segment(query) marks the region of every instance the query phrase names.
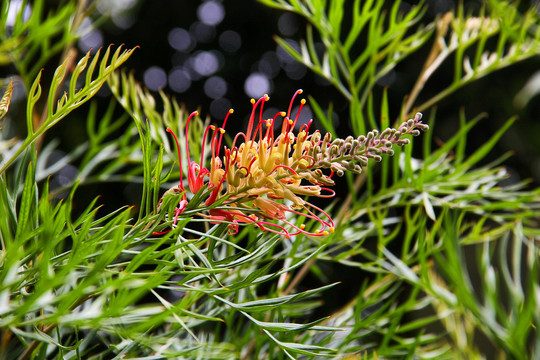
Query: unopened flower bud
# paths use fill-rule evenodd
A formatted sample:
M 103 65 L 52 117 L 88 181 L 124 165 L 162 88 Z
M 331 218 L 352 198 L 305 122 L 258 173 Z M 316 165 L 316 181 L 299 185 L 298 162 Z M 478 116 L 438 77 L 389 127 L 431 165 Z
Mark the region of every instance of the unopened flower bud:
M 324 137 L 324 141 L 329 143 L 330 142 L 332 141 L 332 134 L 330 133 L 326 133 Z
M 375 136 L 374 131 L 370 131 L 370 133 L 369 131 L 366 137 L 366 142 L 368 142 L 372 141 L 372 140 Z
M 355 156 L 355 161 L 359 163 L 362 167 L 366 167 L 368 164 L 368 158 L 365 156 L 357 156 L 356 158 Z
M 395 143 L 399 146 L 401 146 L 406 145 L 410 143 L 409 139 L 400 139 Z
M 332 145 L 339 146 L 339 147 L 342 146 L 342 145 L 344 141 L 342 139 L 338 138 L 339 139 L 335 139 L 332 143 Z
M 384 130 L 380 135 L 381 138 L 385 138 L 391 135 L 393 130 L 394 129 L 388 128 Z
M 379 148 L 374 147 L 370 149 L 370 152 L 374 154 L 381 154 L 382 152 L 383 151 Z

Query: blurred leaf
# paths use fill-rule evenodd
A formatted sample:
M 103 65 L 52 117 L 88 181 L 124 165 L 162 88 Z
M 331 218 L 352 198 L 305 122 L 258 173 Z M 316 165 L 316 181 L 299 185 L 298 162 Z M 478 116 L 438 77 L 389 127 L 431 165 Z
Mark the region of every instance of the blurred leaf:
M 0 100 L 0 120 L 5 116 L 8 111 L 13 91 L 13 80 L 12 78 L 6 88 L 5 92 Z

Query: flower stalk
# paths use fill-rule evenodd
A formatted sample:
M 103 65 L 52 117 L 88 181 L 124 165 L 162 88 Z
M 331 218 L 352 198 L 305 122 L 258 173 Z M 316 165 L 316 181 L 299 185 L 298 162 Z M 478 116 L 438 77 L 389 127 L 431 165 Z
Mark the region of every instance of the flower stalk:
M 380 132 L 374 130 L 363 136 L 332 140 L 331 133 L 323 135 L 317 130 L 310 134 L 311 121 L 298 127 L 298 120 L 306 100 L 302 99 L 297 113 L 292 116 L 291 111 L 296 98 L 303 91 L 298 89 L 292 97 L 287 112 L 278 112 L 272 119 L 263 119 L 263 109 L 270 96 L 266 95 L 257 100 L 251 99 L 252 108 L 246 133 L 240 132 L 234 137 L 231 148 L 222 145 L 226 123 L 233 110 L 229 110 L 221 126 L 208 125 L 203 137 L 200 162 L 190 160 L 188 134 L 189 121 L 199 113 L 191 113 L 186 124 L 186 137 L 187 181 L 190 193 L 195 194 L 203 190 L 207 197 L 204 202 L 208 209 L 201 209 L 200 215 L 217 222 L 227 222 L 231 233 L 237 233 L 241 224 L 253 224 L 263 230 L 289 237 L 300 234 L 315 236 L 324 236 L 334 232 L 335 224 L 330 215 L 310 202 L 305 197 L 331 198 L 336 194 L 330 187 L 334 185 L 333 175 L 343 176 L 346 171 L 360 174 L 367 165 L 369 158 L 379 162 L 383 155 L 393 155 L 393 145 L 402 146 L 410 142 L 404 135 L 416 136 L 429 127 L 421 122 L 422 115 L 418 112 L 414 118 L 403 123 L 396 129 L 390 128 Z M 173 227 L 189 204 L 183 178 L 180 144 L 172 130 L 167 129 L 173 136 L 177 146 L 180 169 L 180 183 L 166 192 L 158 203 L 158 212 L 166 194 L 181 194 L 181 199 L 174 212 Z M 305 223 L 309 221 L 316 221 L 315 230 L 308 230 Z M 204 145 L 208 138 L 210 147 L 209 156 L 205 152 Z M 280 129 L 276 136 L 276 127 Z

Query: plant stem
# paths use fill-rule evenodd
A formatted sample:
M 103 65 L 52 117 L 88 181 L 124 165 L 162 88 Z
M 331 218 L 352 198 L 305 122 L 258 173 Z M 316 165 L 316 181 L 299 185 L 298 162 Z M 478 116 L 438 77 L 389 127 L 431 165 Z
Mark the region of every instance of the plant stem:
M 424 87 L 425 84 L 436 69 L 450 53 L 449 51 L 444 51 L 439 39 L 443 39 L 447 32 L 449 24 L 452 19 L 452 13 L 446 13 L 437 24 L 437 30 L 434 43 L 428 56 L 423 66 L 421 73 L 413 87 L 411 92 L 408 97 L 406 103 L 401 112 L 401 119 L 406 118 L 410 112 L 419 94 Z M 430 105 L 439 99 L 435 97 L 426 104 Z M 425 108 L 427 106 L 421 106 L 421 108 Z

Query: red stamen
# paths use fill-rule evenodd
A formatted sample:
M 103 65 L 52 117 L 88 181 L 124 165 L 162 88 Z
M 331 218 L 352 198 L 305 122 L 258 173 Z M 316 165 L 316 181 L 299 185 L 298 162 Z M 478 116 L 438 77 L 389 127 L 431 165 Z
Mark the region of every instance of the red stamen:
M 235 152 L 234 153 L 234 159 L 232 159 L 231 163 L 235 164 L 238 158 L 238 148 L 233 148 L 232 150 L 231 148 L 231 153 Z
M 283 135 L 284 135 L 288 133 L 288 125 L 290 121 L 289 117 L 287 116 L 283 118 L 281 133 Z
M 217 134 L 218 130 L 221 134 L 221 129 L 214 129 L 214 132 L 210 143 L 211 147 L 211 152 L 212 160 L 216 160 L 215 159 L 217 156 L 217 144 L 218 140 L 217 138 Z
M 167 127 L 166 131 L 172 134 L 175 141 L 177 147 L 177 151 L 179 162 L 179 166 L 180 182 L 179 187 L 183 192 L 184 190 L 184 197 L 185 195 L 185 190 L 183 184 L 183 175 L 182 162 L 180 149 L 179 142 L 175 134 L 172 129 L 168 128 Z
M 203 137 L 202 145 L 201 149 L 201 153 L 200 166 L 202 167 L 204 163 L 204 153 L 206 140 L 208 133 L 209 129 L 214 130 L 214 134 L 212 137 L 210 146 L 211 145 L 212 147 L 212 140 L 214 139 L 215 133 L 215 129 L 216 129 L 214 125 L 209 125 L 205 130 Z
M 267 94 L 263 95 L 264 99 L 264 100 L 261 104 L 259 111 L 259 126 L 262 122 L 263 111 L 264 103 L 269 100 L 269 97 Z
M 309 132 L 309 128 L 311 125 L 313 121 L 311 118 L 306 124 L 302 124 L 302 126 L 301 126 L 299 131 L 300 133 L 303 129 L 305 125 L 305 130 L 303 130 L 307 133 Z M 321 141 L 323 140 L 319 141 L 319 143 L 323 142 Z
M 293 173 L 294 176 L 298 176 L 298 174 L 295 170 L 290 167 L 286 165 L 280 164 L 281 165 L 277 165 L 265 176 L 268 176 L 272 174 L 273 172 L 277 170 L 277 168 L 284 168 L 288 170 Z
M 239 133 L 234 137 L 232 145 L 232 148 L 235 148 L 235 145 L 237 140 L 240 136 L 244 137 L 244 142 L 247 142 L 247 138 L 245 134 L 241 132 Z
M 296 160 L 293 164 L 293 165 L 299 162 L 299 160 L 303 159 L 307 159 L 311 160 L 311 164 L 307 167 L 308 169 L 314 166 L 315 164 L 315 160 L 312 156 L 308 155 L 302 155 L 301 157 Z
M 292 234 L 287 230 L 283 227 L 278 224 L 263 221 L 259 221 L 255 223 L 255 224 L 264 231 L 269 231 L 276 234 L 285 236 L 288 239 L 292 236 L 296 235 L 297 233 Z M 271 227 L 275 227 L 281 230 L 282 231 L 273 230 L 275 229 L 269 228 Z M 271 226 L 270 227 L 265 227 L 264 225 L 269 226 Z
M 227 113 L 224 120 L 221 128 L 220 130 L 221 134 L 219 138 L 218 144 L 217 147 L 217 155 L 218 157 L 220 152 L 222 139 L 223 137 L 224 131 L 227 121 L 229 117 L 234 111 L 233 109 L 230 109 Z M 221 132 L 221 130 L 222 128 L 223 130 L 223 132 Z
M 262 139 L 262 124 L 266 122 L 262 120 L 260 120 L 253 133 L 254 137 L 253 142 L 255 142 L 255 138 L 258 132 L 259 136 L 259 140 Z M 251 150 L 252 146 L 252 144 L 250 147 Z
M 258 158 L 259 157 L 255 156 L 251 159 L 249 166 L 248 164 L 247 172 L 248 170 L 248 174 L 250 174 L 251 168 L 251 167 L 253 164 Z
M 287 114 L 287 117 L 290 117 L 291 112 L 292 108 L 292 106 L 297 95 L 298 95 L 304 92 L 303 91 L 302 89 L 298 89 L 292 97 L 290 103 Z
M 191 161 L 190 160 L 189 149 L 189 145 L 188 141 L 189 137 L 188 131 L 189 125 L 191 118 L 198 115 L 198 111 L 193 111 L 189 116 L 186 123 L 185 134 L 186 149 L 188 165 Z
M 334 224 L 333 220 L 328 213 L 316 206 L 310 203 L 305 203 L 307 204 L 311 207 L 313 208 L 327 217 L 330 222 L 330 223 L 327 222 L 321 219 L 310 210 L 306 207 L 304 205 L 304 209 L 311 215 L 319 219 L 320 222 L 325 225 L 332 229 L 335 228 L 335 224 Z
M 219 193 L 219 191 L 222 185 L 223 184 L 229 170 L 231 162 L 229 161 L 230 159 L 230 153 L 227 149 L 226 152 L 225 158 L 226 164 L 225 171 L 219 183 L 216 187 L 212 192 L 212 193 L 206 202 L 206 205 L 210 205 L 213 204 L 216 200 Z
M 257 107 L 261 102 L 266 101 L 269 99 L 268 95 L 264 94 L 257 102 L 253 99 L 251 99 L 251 103 L 253 104 L 252 112 L 250 116 L 248 127 L 246 135 L 246 142 L 250 140 L 251 140 L 251 138 L 253 127 L 256 110 Z
M 330 198 L 335 196 L 335 191 L 329 188 L 323 187 L 321 187 L 321 190 L 330 192 L 330 194 L 326 194 L 326 195 L 321 194 L 317 195 L 318 197 L 325 198 Z
M 300 105 L 299 109 L 294 120 L 293 124 L 291 125 L 291 129 L 295 129 L 294 128 L 297 122 L 303 107 L 305 105 L 306 101 L 305 99 L 302 99 Z
M 198 115 L 198 111 L 193 111 L 189 116 L 186 123 L 185 135 L 186 149 L 186 156 L 188 163 L 188 184 L 192 192 L 196 193 L 198 191 L 194 191 L 196 183 L 196 177 L 194 167 L 192 164 L 193 163 L 190 159 L 189 148 L 189 132 L 188 134 L 189 124 L 191 118 Z
M 266 136 L 267 138 L 269 137 L 270 138 L 268 142 L 271 145 L 274 140 L 274 125 L 277 117 L 280 116 L 285 117 L 287 113 L 283 112 L 278 112 L 273 118 L 271 121 L 270 126 L 268 127 Z

